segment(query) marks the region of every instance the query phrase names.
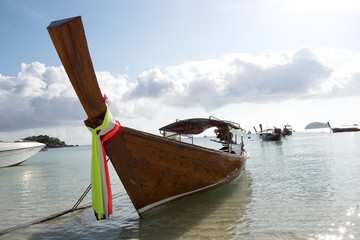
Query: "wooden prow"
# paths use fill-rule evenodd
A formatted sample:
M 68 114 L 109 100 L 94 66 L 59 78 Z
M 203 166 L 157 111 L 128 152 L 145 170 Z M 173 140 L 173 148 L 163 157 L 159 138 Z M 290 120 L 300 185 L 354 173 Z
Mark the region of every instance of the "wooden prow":
M 259 124 L 260 129 L 261 133 L 263 131 L 262 126 L 262 124 Z
M 333 130 L 331 127 L 330 123 L 328 121 L 327 124 L 330 129 L 330 131 L 334 131 Z
M 70 80 L 87 115 L 91 127 L 96 127 L 97 125 L 93 119 L 103 119 L 107 108 L 102 96 L 96 77 L 91 59 L 81 18 L 79 15 L 78 17 L 70 18 L 52 22 L 47 28 L 53 43 Z

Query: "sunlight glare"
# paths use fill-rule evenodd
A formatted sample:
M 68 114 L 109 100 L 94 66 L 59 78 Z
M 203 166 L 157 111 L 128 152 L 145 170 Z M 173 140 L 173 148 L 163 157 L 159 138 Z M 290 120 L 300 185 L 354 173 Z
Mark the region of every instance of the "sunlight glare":
M 359 9 L 360 7 L 360 1 L 352 0 L 314 0 L 280 0 L 281 5 L 286 6 L 295 10 L 300 11 L 319 11 L 324 10 L 331 11 L 350 10 Z

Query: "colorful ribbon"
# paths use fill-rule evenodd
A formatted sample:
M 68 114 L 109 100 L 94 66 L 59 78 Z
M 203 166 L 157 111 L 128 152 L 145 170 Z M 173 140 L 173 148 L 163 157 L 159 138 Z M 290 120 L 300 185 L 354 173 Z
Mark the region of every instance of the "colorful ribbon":
M 108 219 L 112 212 L 112 197 L 110 181 L 107 163 L 106 158 L 106 154 L 105 149 L 111 141 L 112 141 L 122 132 L 123 128 L 120 124 L 112 115 L 108 109 L 107 110 L 102 124 L 94 129 L 87 126 L 92 133 L 92 151 L 91 174 L 92 196 L 92 206 L 94 210 L 97 220 Z

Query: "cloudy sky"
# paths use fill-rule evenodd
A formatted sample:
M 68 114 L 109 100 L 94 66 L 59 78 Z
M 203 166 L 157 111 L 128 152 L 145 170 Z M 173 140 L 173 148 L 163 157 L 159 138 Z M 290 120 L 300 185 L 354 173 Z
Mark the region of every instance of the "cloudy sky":
M 87 144 L 91 142 L 90 133 L 83 124 L 86 116 L 73 90 L 45 27 L 52 21 L 81 15 L 84 25 L 90 51 L 101 91 L 109 97 L 111 111 L 123 125 L 157 134 L 159 128 L 177 119 L 214 116 L 238 122 L 249 131 L 260 123 L 268 127 L 292 124 L 295 130 L 301 131 L 308 123 L 316 121 L 323 122 L 329 121 L 334 125 L 360 123 L 360 30 L 360 1 L 353 0 L 198 0 L 125 0 L 107 1 L 69 0 L 57 1 L 35 0 L 0 0 L 0 141 L 11 141 L 33 135 L 45 134 L 58 137 L 70 144 Z

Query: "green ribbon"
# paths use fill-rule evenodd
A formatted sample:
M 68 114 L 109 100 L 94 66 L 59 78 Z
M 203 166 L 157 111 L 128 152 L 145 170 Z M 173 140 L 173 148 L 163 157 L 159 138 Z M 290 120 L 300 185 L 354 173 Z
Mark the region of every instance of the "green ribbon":
M 102 160 L 101 156 L 102 152 L 101 141 L 98 136 L 97 131 L 107 128 L 111 124 L 112 116 L 109 110 L 107 109 L 104 119 L 102 124 L 94 129 L 87 126 L 87 127 L 92 133 L 92 150 L 91 173 L 92 197 L 92 206 L 98 219 L 104 219 L 106 216 L 106 210 L 103 208 L 106 207 L 107 202 L 104 202 L 104 198 L 106 199 L 103 189 L 104 185 L 104 178 L 102 178 L 101 160 Z

